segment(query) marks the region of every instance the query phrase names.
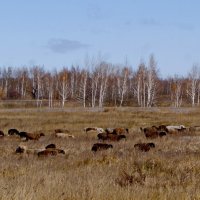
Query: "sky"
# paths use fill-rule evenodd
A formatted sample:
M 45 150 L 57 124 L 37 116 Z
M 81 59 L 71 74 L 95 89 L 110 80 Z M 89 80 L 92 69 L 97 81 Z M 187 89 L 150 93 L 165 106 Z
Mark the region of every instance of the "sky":
M 59 69 L 65 66 L 78 65 L 83 66 L 86 56 L 96 56 L 100 54 L 105 61 L 115 64 L 123 64 L 127 60 L 129 65 L 135 70 L 141 61 L 148 63 L 149 57 L 152 53 L 157 63 L 158 68 L 162 77 L 172 76 L 176 74 L 186 76 L 193 66 L 200 63 L 200 1 L 198 0 L 131 0 L 29 0 L 0 0 L 0 66 L 10 66 L 14 67 L 38 65 L 43 66 L 48 70 Z

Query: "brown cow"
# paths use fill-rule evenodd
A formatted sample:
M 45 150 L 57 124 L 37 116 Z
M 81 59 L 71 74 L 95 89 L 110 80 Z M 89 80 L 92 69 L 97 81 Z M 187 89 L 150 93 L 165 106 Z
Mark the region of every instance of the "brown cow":
M 105 131 L 107 134 L 113 134 L 117 135 L 124 134 L 128 134 L 129 132 L 130 131 L 126 128 L 106 128 Z
M 28 140 L 40 140 L 38 139 L 42 136 L 45 136 L 44 133 L 38 133 L 40 134 L 36 133 L 26 133 L 25 135 L 24 133 L 22 137 L 26 138 L 26 142 Z
M 142 129 L 144 128 L 140 128 L 142 132 L 143 131 L 147 139 L 148 138 L 153 138 L 151 139 L 159 137 L 166 136 L 167 132 L 166 132 L 162 130 L 159 129 L 161 128 L 154 126 L 150 127 L 149 127 Z
M 55 156 L 59 153 L 54 149 L 48 149 L 38 152 L 38 154 L 36 155 L 41 156 L 47 156 L 52 155 L 50 156 Z
M 108 139 L 112 141 L 119 141 L 123 139 L 126 139 L 126 136 L 124 135 L 120 135 L 108 134 Z
M 116 128 L 113 130 L 113 134 L 119 135 L 124 134 L 128 134 L 129 132 L 128 128 Z
M 135 144 L 134 147 L 135 148 L 141 151 L 147 152 L 148 151 L 152 148 L 155 148 L 155 144 L 153 143 L 137 143 L 139 144 Z
M 53 156 L 60 154 L 65 154 L 65 151 L 61 149 L 49 148 L 48 148 L 44 150 L 37 153 L 39 154 L 36 155 L 41 156 L 50 156 L 48 155 Z
M 92 149 L 91 150 L 96 152 L 97 151 L 106 150 L 110 148 L 113 148 L 113 145 L 109 144 L 101 143 L 95 143 L 92 147 Z
M 155 132 L 159 130 L 159 128 L 155 126 L 151 126 L 153 127 L 148 127 L 144 128 L 140 127 L 140 130 L 145 133 L 146 132 Z

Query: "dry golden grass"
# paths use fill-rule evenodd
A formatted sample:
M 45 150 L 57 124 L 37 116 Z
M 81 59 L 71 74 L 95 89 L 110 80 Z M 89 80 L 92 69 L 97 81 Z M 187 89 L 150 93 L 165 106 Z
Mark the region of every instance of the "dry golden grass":
M 199 119 L 200 113 L 199 109 L 172 109 L 162 108 L 158 109 L 120 108 L 107 108 L 103 111 L 96 111 L 80 109 L 52 110 L 17 110 L 13 111 L 9 110 L 0 110 L 0 127 L 6 134 L 9 128 L 16 128 L 21 131 L 36 132 L 42 131 L 47 135 L 38 141 L 34 141 L 22 142 L 19 138 L 6 136 L 0 140 L 0 200 L 10 199 L 17 200 L 84 200 L 102 200 L 155 199 L 200 199 L 200 133 L 187 133 L 176 135 L 168 135 L 162 138 L 147 140 L 139 130 L 140 127 L 155 125 L 167 124 L 200 125 Z M 92 145 L 97 142 L 96 133 L 92 132 L 86 135 L 83 129 L 91 126 L 95 126 L 104 128 L 109 127 L 126 127 L 130 129 L 130 133 L 126 141 L 112 142 L 114 148 L 108 150 L 95 153 L 91 152 Z M 30 148 L 43 148 L 49 143 L 54 143 L 60 148 L 64 149 L 67 154 L 54 157 L 38 157 L 37 155 L 27 154 L 18 155 L 14 153 L 18 145 L 22 144 L 26 145 Z M 140 152 L 134 149 L 134 144 L 140 142 L 148 142 L 155 142 L 156 148 L 148 152 Z M 54 130 L 59 128 L 68 129 L 76 138 L 61 139 L 53 136 Z

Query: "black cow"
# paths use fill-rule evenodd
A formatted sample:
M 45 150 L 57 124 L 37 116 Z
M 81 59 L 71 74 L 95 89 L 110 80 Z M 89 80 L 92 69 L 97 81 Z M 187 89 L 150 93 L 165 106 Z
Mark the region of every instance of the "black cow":
M 148 151 L 152 148 L 155 148 L 155 144 L 153 143 L 137 143 L 139 144 L 135 144 L 134 147 L 135 148 L 141 151 L 147 152 Z
M 97 136 L 99 140 L 104 140 L 102 141 L 106 140 L 115 141 L 120 141 L 122 139 L 126 139 L 126 136 L 124 135 L 108 134 L 106 133 L 101 133 L 97 135 Z
M 16 129 L 9 129 L 8 131 L 8 135 L 19 135 L 19 131 Z
M 91 150 L 96 152 L 97 151 L 106 150 L 110 148 L 113 148 L 113 145 L 109 144 L 101 143 L 95 143 L 92 147 L 92 149 Z
M 46 146 L 45 149 L 55 149 L 56 147 L 56 145 L 54 144 L 50 144 Z

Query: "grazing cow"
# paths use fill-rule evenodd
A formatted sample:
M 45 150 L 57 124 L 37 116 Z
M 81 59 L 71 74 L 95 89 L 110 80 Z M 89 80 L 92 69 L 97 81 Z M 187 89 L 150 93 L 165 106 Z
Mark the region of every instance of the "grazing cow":
M 154 138 L 166 136 L 166 132 L 162 131 L 156 131 L 154 132 L 146 132 L 144 133 L 146 137 L 146 138 L 150 138 L 153 139 Z
M 103 140 L 103 141 L 108 139 L 108 134 L 106 133 L 99 133 L 97 136 L 99 140 Z
M 167 135 L 165 131 L 158 131 L 158 136 L 161 137 L 166 136 Z
M 169 126 L 166 126 L 166 127 L 170 133 L 171 130 L 172 132 L 176 131 L 181 132 L 186 130 L 186 127 L 183 125 L 178 125 L 174 126 L 173 125 Z
M 58 152 L 59 153 L 65 154 L 65 151 L 61 149 L 57 149 L 55 143 L 54 145 L 53 143 L 48 145 L 44 148 L 47 150 L 54 150 Z
M 151 126 L 153 127 L 148 127 L 144 128 L 140 127 L 140 130 L 144 133 L 147 138 L 154 138 L 158 136 L 158 128 L 155 126 Z
M 25 138 L 27 134 L 27 132 L 19 132 L 18 134 L 21 138 Z
M 55 129 L 55 133 L 69 133 L 70 131 L 66 129 Z
M 55 156 L 59 154 L 65 154 L 64 150 L 52 148 L 47 148 L 49 149 L 46 149 L 42 151 L 38 152 L 38 154 L 36 155 L 41 156 L 50 156 L 48 155 L 52 156 Z
M 107 134 L 113 134 L 117 135 L 124 134 L 128 134 L 129 132 L 130 131 L 126 128 L 106 128 L 105 131 Z
M 109 134 L 105 133 L 101 133 L 97 135 L 97 136 L 99 140 L 103 140 L 104 142 L 104 140 L 119 141 L 122 139 L 126 139 L 126 136 L 125 135 L 121 135 Z
M 158 128 L 159 131 L 163 131 L 167 133 L 169 132 L 169 131 L 166 126 L 167 125 L 160 125 Z
M 88 131 L 96 131 L 98 133 L 103 133 L 106 131 L 102 128 L 94 127 L 87 127 L 89 128 L 84 128 L 84 130 L 87 134 Z
M 22 146 L 21 146 L 17 147 L 17 148 L 15 152 L 18 153 L 24 153 L 26 151 L 27 147 L 23 146 L 25 147 Z
M 23 154 L 21 153 L 32 154 L 36 154 L 40 156 L 41 155 L 50 155 L 65 154 L 65 151 L 61 149 L 53 148 L 56 146 L 52 144 L 49 145 L 48 145 L 44 148 L 46 149 L 28 149 L 27 146 L 23 145 L 19 145 L 16 150 L 15 152 L 18 153 Z
M 55 156 L 59 153 L 57 151 L 53 149 L 54 150 L 50 149 L 48 149 L 38 152 L 38 154 L 36 155 L 41 156 L 50 156 L 48 155 L 52 156 Z
M 4 132 L 0 130 L 0 138 L 5 136 Z
M 55 149 L 56 147 L 56 145 L 54 144 L 50 144 L 46 146 L 45 149 L 53 149 L 51 148 Z
M 150 132 L 154 132 L 158 131 L 158 127 L 154 126 L 150 127 L 148 127 L 144 128 L 140 127 L 140 130 L 145 133 Z
M 105 131 L 107 134 L 113 134 L 114 128 L 106 128 Z
M 126 128 L 116 128 L 113 130 L 113 134 L 119 135 L 122 134 L 128 134 L 129 132 L 130 131 Z
M 104 133 L 106 131 L 102 128 L 96 128 L 97 133 Z
M 95 143 L 92 147 L 92 149 L 91 150 L 95 152 L 97 151 L 106 150 L 110 148 L 113 148 L 113 145 L 109 144 L 99 143 Z
M 8 131 L 8 135 L 19 135 L 19 131 L 16 129 L 9 129 Z
M 155 144 L 153 143 L 137 143 L 139 144 L 135 144 L 134 147 L 135 148 L 141 151 L 147 152 L 148 151 L 152 148 L 155 148 Z
M 96 131 L 96 128 L 94 127 L 86 127 L 88 128 L 84 128 L 84 130 L 87 134 L 88 131 Z
M 119 141 L 123 139 L 126 139 L 126 136 L 124 135 L 119 135 L 109 134 L 108 137 L 109 140 L 114 141 Z
M 32 140 L 38 140 L 41 136 L 45 136 L 45 134 L 43 133 L 38 133 L 40 134 L 34 133 L 20 132 L 19 133 L 19 134 L 21 138 L 25 138 L 27 140 L 25 141 Z
M 43 149 L 28 149 L 27 146 L 21 145 L 19 145 L 16 150 L 15 152 L 18 153 L 23 154 L 21 153 L 32 154 L 37 154 L 39 152 L 45 150 Z
M 167 132 L 160 130 L 159 131 L 159 127 L 153 126 L 152 127 L 148 127 L 143 129 L 144 128 L 140 128 L 141 130 L 142 131 L 143 131 L 147 139 L 148 138 L 155 138 L 159 137 L 166 136 L 166 134 Z
M 76 138 L 74 137 L 76 136 L 72 135 L 65 133 L 56 133 L 55 136 L 59 138 Z
M 26 138 L 26 140 L 39 140 L 40 136 L 41 137 L 46 135 L 43 133 L 35 134 L 37 133 L 27 133 Z

